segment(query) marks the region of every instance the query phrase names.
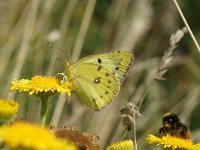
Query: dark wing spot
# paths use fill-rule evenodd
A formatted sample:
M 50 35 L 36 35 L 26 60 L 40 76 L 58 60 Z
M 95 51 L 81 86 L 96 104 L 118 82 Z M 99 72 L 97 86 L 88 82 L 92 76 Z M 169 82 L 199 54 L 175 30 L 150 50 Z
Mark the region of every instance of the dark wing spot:
M 114 68 L 117 70 L 119 70 L 119 67 Z
M 98 58 L 98 63 L 101 63 L 102 62 L 100 58 Z
M 106 72 L 105 76 L 108 76 L 110 74 Z
M 100 96 L 101 100 L 103 97 L 101 94 Z
M 93 101 L 96 102 L 96 100 L 93 96 Z
M 120 51 L 117 51 L 117 53 L 120 53 Z
M 99 65 L 97 69 L 97 71 L 100 71 L 102 67 L 102 66 Z
M 110 86 L 107 86 L 108 89 L 110 89 Z
M 105 94 L 108 94 L 110 92 L 106 91 L 105 90 Z
M 108 80 L 108 83 L 111 83 L 111 80 Z
M 97 84 L 101 82 L 101 78 L 99 77 L 98 77 L 94 79 L 94 83 L 98 83 Z

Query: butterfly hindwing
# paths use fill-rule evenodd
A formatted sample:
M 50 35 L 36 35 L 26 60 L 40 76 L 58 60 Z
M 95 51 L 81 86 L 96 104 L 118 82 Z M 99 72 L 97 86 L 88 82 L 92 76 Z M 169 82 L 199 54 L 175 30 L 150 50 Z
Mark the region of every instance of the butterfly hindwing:
M 108 103 L 112 101 L 117 94 L 119 90 L 119 83 L 115 77 L 114 77 L 110 71 L 103 67 L 99 68 L 99 65 L 95 64 L 79 63 L 78 65 L 72 66 L 71 66 L 70 70 L 72 82 L 72 87 L 74 91 L 78 94 L 82 101 L 86 104 L 91 108 L 95 110 L 99 110 L 106 106 Z
M 99 110 L 106 106 L 110 102 L 114 99 L 118 92 L 120 88 L 120 85 L 124 78 L 132 62 L 133 58 L 133 54 L 129 52 L 125 51 L 112 51 L 112 52 L 100 54 L 92 55 L 85 57 L 77 62 L 73 64 L 72 64 L 68 61 L 66 61 L 66 66 L 65 71 L 67 78 L 72 84 L 72 90 L 74 90 L 79 96 L 81 100 L 91 108 L 95 110 Z
M 80 60 L 75 64 L 74 64 L 75 66 L 80 64 L 87 63 L 95 64 L 101 66 L 105 68 L 111 72 L 112 72 L 115 77 L 116 77 L 119 82 L 122 82 L 132 62 L 133 58 L 133 54 L 129 52 L 125 51 L 111 51 L 113 52 L 105 53 L 101 54 L 91 55 Z

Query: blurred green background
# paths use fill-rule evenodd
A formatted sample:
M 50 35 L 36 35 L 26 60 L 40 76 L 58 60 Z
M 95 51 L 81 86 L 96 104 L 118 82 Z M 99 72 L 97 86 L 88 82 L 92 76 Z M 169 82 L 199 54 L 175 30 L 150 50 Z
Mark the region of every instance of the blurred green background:
M 20 103 L 19 117 L 32 122 L 38 122 L 39 118 L 39 99 L 24 93 L 9 93 L 9 88 L 10 82 L 14 79 L 29 79 L 35 75 L 55 75 L 56 73 L 64 71 L 64 65 L 62 61 L 58 61 L 54 69 L 55 62 L 56 58 L 68 58 L 68 52 L 73 62 L 87 55 L 117 50 L 127 50 L 133 52 L 135 59 L 133 64 L 116 100 L 111 103 L 105 108 L 98 112 L 92 110 L 82 103 L 78 97 L 73 93 L 68 104 L 66 96 L 56 96 L 52 98 L 49 105 L 51 109 L 49 113 L 49 122 L 53 122 L 57 125 L 75 125 L 78 130 L 97 134 L 100 138 L 99 142 L 103 148 L 109 144 L 120 140 L 124 131 L 124 127 L 119 120 L 120 114 L 120 109 L 123 108 L 126 102 L 130 101 L 136 104 L 141 99 L 153 78 L 158 67 L 160 59 L 169 46 L 169 38 L 177 29 L 181 29 L 184 25 L 172 0 L 171 1 L 151 0 L 45 0 L 0 0 L 0 7 L 0 94 L 2 99 L 10 98 L 14 99 Z M 164 76 L 167 80 L 157 82 L 152 85 L 145 99 L 140 111 L 142 116 L 136 119 L 137 139 L 138 149 L 155 149 L 155 147 L 147 145 L 145 139 L 148 133 L 158 135 L 158 130 L 162 125 L 161 120 L 163 115 L 167 112 L 173 112 L 178 114 L 182 122 L 191 128 L 193 142 L 200 142 L 200 105 L 199 101 L 200 97 L 200 54 L 194 44 L 189 34 L 186 34 L 180 42 L 173 54 L 173 59 L 170 63 L 169 71 Z M 200 0 L 183 0 L 178 2 L 198 42 L 200 42 Z M 127 134 L 126 139 L 133 138 L 133 130 Z M 49 47 L 50 43 L 56 50 Z

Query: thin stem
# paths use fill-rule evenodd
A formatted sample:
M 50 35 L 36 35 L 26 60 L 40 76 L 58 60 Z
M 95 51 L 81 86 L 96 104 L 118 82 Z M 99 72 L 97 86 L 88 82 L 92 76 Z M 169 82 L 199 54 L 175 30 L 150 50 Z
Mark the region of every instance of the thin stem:
M 138 111 L 140 111 L 141 105 L 142 105 L 145 98 L 147 94 L 152 86 L 152 85 L 154 82 L 154 80 L 152 80 L 146 89 L 146 90 L 138 105 Z
M 125 129 L 120 141 L 123 141 L 127 133 L 127 129 L 125 127 Z
M 140 109 L 140 108 L 148 92 L 150 88 L 150 86 L 148 87 L 147 88 L 142 98 L 139 103 L 138 108 L 139 111 Z
M 136 133 L 136 122 L 135 115 L 133 115 L 134 123 L 133 127 L 134 135 L 134 150 L 137 150 L 137 146 Z
M 86 8 L 81 24 L 80 28 L 76 42 L 74 46 L 72 57 L 71 59 L 74 61 L 78 60 L 78 59 L 80 55 L 83 44 L 88 30 L 89 26 L 92 16 L 96 3 L 97 0 L 89 0 L 87 4 Z
M 47 107 L 48 103 L 48 97 L 42 97 L 41 100 L 41 109 L 40 114 L 41 118 L 40 123 L 44 128 L 46 121 L 48 111 Z
M 32 36 L 35 28 L 36 20 L 38 12 L 38 9 L 40 5 L 41 0 L 36 0 L 31 2 L 31 8 L 29 12 L 26 24 L 24 28 L 24 32 L 21 43 L 19 51 L 17 55 L 15 66 L 11 74 L 10 79 L 19 79 L 20 75 L 20 73 L 22 73 L 23 66 L 27 57 L 28 53 L 30 49 L 29 48 Z M 10 92 L 8 96 L 11 100 L 12 99 L 15 97 L 15 92 L 11 93 Z M 4 93 L 8 93 L 7 92 L 9 88 L 9 84 L 7 84 L 7 88 L 6 86 Z M 21 38 L 20 36 L 19 38 Z
M 134 150 L 137 150 L 137 146 L 136 133 L 136 122 L 135 115 L 133 115 L 134 124 L 133 127 L 134 137 L 133 135 L 134 146 Z M 120 141 L 123 141 L 128 131 L 126 127 L 125 130 Z
M 188 31 L 191 37 L 197 48 L 200 54 L 200 46 L 199 46 L 197 41 L 196 40 L 196 39 L 193 34 L 187 22 L 187 21 L 184 16 L 176 0 L 173 0 L 173 2 L 174 2 L 179 13 Z

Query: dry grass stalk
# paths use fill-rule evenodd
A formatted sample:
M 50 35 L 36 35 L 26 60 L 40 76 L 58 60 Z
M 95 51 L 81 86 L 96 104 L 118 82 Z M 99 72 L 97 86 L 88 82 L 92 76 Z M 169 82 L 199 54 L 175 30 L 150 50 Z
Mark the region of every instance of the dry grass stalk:
M 123 124 L 126 128 L 129 132 L 130 131 L 134 125 L 135 123 L 134 117 L 135 118 L 142 115 L 140 113 L 137 106 L 133 103 L 130 102 L 126 104 L 125 107 L 120 110 L 121 115 L 120 116 L 121 120 L 122 118 Z
M 133 103 L 130 102 L 126 104 L 125 107 L 120 110 L 121 113 L 120 118 L 122 118 L 123 124 L 126 128 L 126 129 L 122 137 L 122 139 L 123 139 L 127 132 L 128 131 L 130 131 L 133 127 L 134 133 L 134 149 L 137 150 L 136 132 L 136 117 L 141 116 L 141 114 L 139 112 L 139 108 Z
M 171 35 L 170 40 L 170 46 L 164 53 L 163 57 L 161 59 L 160 64 L 158 68 L 157 73 L 155 77 L 155 80 L 165 80 L 164 75 L 168 70 L 169 69 L 169 65 L 173 58 L 173 52 L 177 46 L 178 42 L 183 38 L 185 33 L 187 33 L 187 31 L 186 27 L 181 28 L 183 29 L 178 29 L 176 32 Z

